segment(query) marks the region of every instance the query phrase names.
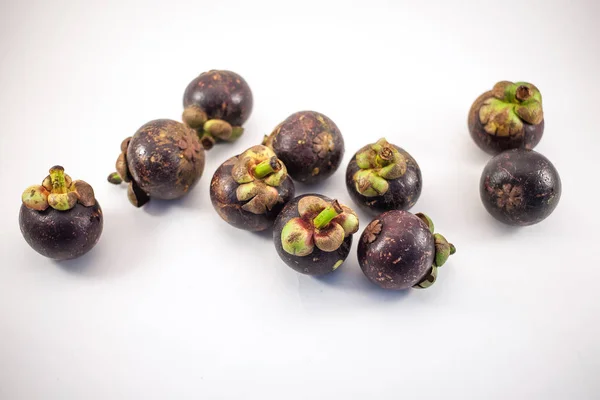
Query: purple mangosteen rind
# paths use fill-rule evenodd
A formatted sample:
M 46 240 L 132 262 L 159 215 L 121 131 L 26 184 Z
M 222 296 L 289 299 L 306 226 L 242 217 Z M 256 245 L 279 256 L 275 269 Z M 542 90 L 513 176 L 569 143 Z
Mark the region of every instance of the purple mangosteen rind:
M 251 148 L 239 155 L 229 159 L 218 168 L 211 181 L 210 196 L 213 207 L 222 219 L 237 228 L 252 231 L 264 231 L 272 227 L 276 218 L 287 202 L 293 199 L 295 191 L 294 184 L 287 174 L 285 166 L 268 147 L 258 145 Z
M 423 214 L 413 214 L 403 210 L 392 210 L 381 214 L 372 221 L 364 230 L 359 241 L 357 254 L 359 263 L 366 277 L 372 282 L 385 289 L 401 290 L 411 288 L 426 288 L 430 286 L 436 281 L 438 268 L 445 264 L 450 255 L 455 254 L 456 248 L 445 239 L 442 235 L 434 233 L 434 227 L 430 218 Z
M 420 196 L 422 188 L 422 177 L 419 165 L 411 155 L 403 149 L 395 145 L 388 143 L 384 138 L 377 142 L 363 147 L 351 159 L 346 170 L 346 183 L 347 189 L 353 201 L 366 211 L 377 214 L 394 209 L 407 210 L 414 206 Z M 393 157 L 385 156 L 389 153 L 393 153 Z
M 273 149 L 277 155 L 287 166 L 289 175 L 296 181 L 308 184 L 315 184 L 328 178 L 336 171 L 341 163 L 345 149 L 342 134 L 334 122 L 323 114 L 312 111 L 302 111 L 293 114 L 277 126 L 271 134 L 265 138 L 263 144 Z
M 167 119 L 157 119 L 144 124 L 132 137 L 125 139 L 121 145 L 121 152 L 116 163 L 117 172 L 109 174 L 108 181 L 117 185 L 123 181 L 128 183 L 128 197 L 133 206 L 140 207 L 147 203 L 151 198 L 170 200 L 182 197 L 190 191 L 198 182 L 203 172 L 205 163 L 205 152 L 194 130 L 179 122 Z
M 41 185 L 30 186 L 23 192 L 19 220 L 21 232 L 27 243 L 37 252 L 49 258 L 57 260 L 63 260 L 76 258 L 86 253 L 93 248 L 99 239 L 102 232 L 103 222 L 102 210 L 95 197 L 92 187 L 84 181 L 78 180 L 73 181 L 61 166 L 53 166 Z
M 184 111 L 182 115 L 183 122 L 196 131 L 205 149 L 209 150 L 216 142 L 231 142 L 237 140 L 243 133 L 242 125 L 246 122 L 252 112 L 253 104 L 252 92 L 246 81 L 239 75 L 231 71 L 221 70 L 211 70 L 201 74 L 189 83 L 184 93 L 183 101 Z
M 541 93 L 534 85 L 526 82 L 515 82 L 501 81 L 496 84 L 493 89 L 480 95 L 471 106 L 468 118 L 468 127 L 472 138 L 480 148 L 490 154 L 494 155 L 506 150 L 518 148 L 532 149 L 538 144 L 542 137 L 544 129 L 544 119 Z
M 544 156 L 532 150 L 515 149 L 501 153 L 490 160 L 484 169 L 480 181 L 480 194 L 482 202 L 487 211 L 497 220 L 506 224 L 516 226 L 523 226 L 532 225 L 540 222 L 549 216 L 557 206 L 561 196 L 562 186 L 559 174 L 553 164 Z
M 289 202 L 280 213 L 275 222 L 273 232 L 273 239 L 277 252 L 282 260 L 290 267 L 299 273 L 315 276 L 325 275 L 334 271 L 340 267 L 346 259 L 350 251 L 352 242 L 352 234 L 358 230 L 358 217 L 351 209 L 325 196 L 314 194 L 306 194 L 297 197 Z

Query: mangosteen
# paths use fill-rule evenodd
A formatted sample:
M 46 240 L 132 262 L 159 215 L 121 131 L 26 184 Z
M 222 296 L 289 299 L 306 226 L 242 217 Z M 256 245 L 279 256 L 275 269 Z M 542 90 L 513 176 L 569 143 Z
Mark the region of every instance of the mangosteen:
M 285 164 L 292 179 L 307 184 L 319 183 L 333 174 L 341 163 L 344 153 L 344 140 L 338 128 L 333 121 L 323 114 L 312 111 L 303 111 L 293 114 L 275 128 L 269 136 L 265 137 L 264 144 L 273 149 L 281 161 Z
M 477 145 L 483 150 L 490 154 L 497 154 L 505 150 L 519 148 L 532 149 L 540 142 L 544 128 L 544 120 L 541 94 L 535 85 L 525 82 L 517 82 L 501 81 L 496 84 L 491 91 L 486 92 L 477 98 L 471 107 L 468 119 L 468 125 L 471 136 Z
M 386 141 L 383 137 L 375 143 L 363 147 L 355 154 L 348 165 L 346 173 L 346 184 L 349 194 L 356 203 L 366 210 L 377 214 L 390 210 L 408 210 L 415 204 L 421 194 L 422 184 L 422 178 L 420 169 L 417 163 L 411 155 L 403 149 Z
M 239 75 L 233 72 L 224 70 L 212 70 L 203 73 L 189 83 L 184 93 L 183 101 L 184 109 L 182 119 L 189 126 L 197 131 L 203 145 L 208 150 L 218 141 L 232 142 L 239 138 L 243 132 L 242 126 L 250 116 L 253 105 L 253 98 L 251 90 L 246 81 Z
M 352 234 L 358 230 L 359 222 L 357 215 L 353 210 L 337 201 L 318 194 L 306 194 L 297 197 L 289 202 L 280 213 L 275 222 L 273 233 L 273 238 L 276 249 L 282 260 L 290 267 L 300 273 L 317 276 L 329 273 L 337 269 L 348 256 L 352 242 Z
M 192 189 L 201 177 L 204 168 L 205 160 L 204 150 L 197 136 L 193 130 L 181 123 L 166 119 L 160 119 L 146 123 L 131 137 L 125 139 L 121 145 L 121 152 L 116 163 L 117 172 L 109 175 L 108 181 L 115 184 L 119 184 L 123 181 L 129 183 L 128 192 L 128 197 L 133 206 L 140 207 L 147 203 L 151 198 L 165 199 L 169 200 L 182 197 Z
M 430 218 L 424 214 L 414 214 L 401 210 L 391 210 L 379 215 L 366 227 L 361 236 L 358 246 L 358 260 L 362 270 L 369 280 L 385 289 L 427 288 L 433 284 L 437 277 L 437 269 L 445 263 L 450 255 L 455 253 L 456 249 L 441 235 L 434 232 L 434 225 Z
M 42 255 L 51 259 L 60 260 L 74 259 L 90 251 L 99 240 L 103 227 L 103 217 L 101 208 L 95 198 L 93 189 L 89 184 L 81 180 L 72 181 L 71 177 L 64 173 L 63 167 L 55 166 L 50 169 L 50 173 L 43 181 L 41 185 L 34 185 L 27 188 L 23 193 L 19 218 L 20 228 L 24 238 L 33 249 Z
M 212 179 L 210 189 L 210 195 L 213 206 L 222 219 L 237 228 L 252 231 L 261 231 L 271 228 L 276 218 L 287 202 L 294 198 L 294 184 L 287 174 L 286 166 L 278 159 L 273 151 L 265 146 L 257 145 L 236 156 L 229 159 L 217 169 Z
M 498 154 L 490 160 L 484 169 L 480 182 L 480 193 L 482 202 L 489 213 L 498 220 L 509 225 L 522 226 L 535 224 L 547 218 L 557 206 L 561 195 L 561 182 L 558 172 L 554 166 L 546 157 L 535 151 L 522 149 L 514 149 Z

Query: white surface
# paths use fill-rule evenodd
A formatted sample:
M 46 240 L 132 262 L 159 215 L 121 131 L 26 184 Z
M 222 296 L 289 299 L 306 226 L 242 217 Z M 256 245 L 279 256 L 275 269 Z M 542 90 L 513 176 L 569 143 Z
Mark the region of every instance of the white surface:
M 0 9 L 0 168 L 4 189 L 0 201 L 0 399 L 172 399 L 176 398 L 273 399 L 591 399 L 600 397 L 600 303 L 597 288 L 600 272 L 597 261 L 598 109 L 600 57 L 597 22 L 600 7 L 597 1 L 485 2 L 370 2 L 355 5 L 317 1 L 266 4 L 254 1 L 126 2 L 3 2 Z M 344 267 L 323 280 L 298 275 L 279 261 L 269 237 L 236 230 L 220 220 L 210 205 L 208 191 L 211 175 L 222 161 L 256 143 L 290 113 L 314 108 L 335 120 L 345 137 L 347 150 L 342 169 L 316 189 L 298 186 L 298 193 L 318 191 L 352 205 L 344 184 L 344 169 L 354 150 L 383 136 L 407 149 L 421 164 L 425 187 L 414 211 L 426 211 L 458 249 L 431 289 L 404 293 L 384 292 L 367 281 L 356 262 L 356 243 Z M 198 73 L 213 68 L 232 69 L 246 78 L 254 92 L 255 108 L 241 141 L 210 151 L 203 180 L 186 199 L 170 204 L 154 202 L 139 211 L 128 204 L 124 188 L 105 183 L 123 140 L 149 119 L 180 117 L 183 89 Z M 479 203 L 478 180 L 488 157 L 472 143 L 465 125 L 470 102 L 499 80 L 530 80 L 542 90 L 547 126 L 538 150 L 554 163 L 563 178 L 563 196 L 554 214 L 540 225 L 514 230 L 495 222 Z M 105 230 L 98 246 L 83 259 L 59 265 L 34 253 L 21 237 L 17 221 L 21 190 L 41 181 L 51 165 L 62 163 L 71 176 L 91 182 L 105 213 Z M 361 232 L 370 219 L 361 213 Z

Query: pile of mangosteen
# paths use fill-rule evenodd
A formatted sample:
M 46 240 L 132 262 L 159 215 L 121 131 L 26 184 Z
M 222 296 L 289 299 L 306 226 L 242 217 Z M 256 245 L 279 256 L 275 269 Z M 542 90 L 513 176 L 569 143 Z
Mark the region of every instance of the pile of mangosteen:
M 337 125 L 326 115 L 313 111 L 299 111 L 284 119 L 262 142 L 228 159 L 214 172 L 210 185 L 210 199 L 217 214 L 233 227 L 254 232 L 272 230 L 275 250 L 285 265 L 302 274 L 320 276 L 337 271 L 350 254 L 353 234 L 359 231 L 359 217 L 351 207 L 322 194 L 310 193 L 295 196 L 295 181 L 307 186 L 321 183 L 332 176 L 341 165 L 345 151 L 343 135 Z M 348 161 L 345 178 L 347 190 L 354 203 L 374 218 L 365 226 L 358 243 L 358 263 L 368 280 L 385 289 L 427 288 L 436 281 L 439 269 L 457 249 L 440 234 L 435 232 L 432 220 L 426 214 L 409 212 L 419 198 L 424 183 L 418 162 L 404 149 L 381 138 L 358 149 Z M 166 119 L 157 119 L 144 124 L 130 137 L 123 140 L 113 173 L 107 179 L 114 184 L 126 183 L 129 202 L 140 208 L 152 198 L 170 200 L 181 198 L 191 191 L 201 178 L 205 163 L 205 152 L 218 143 L 233 142 L 241 136 L 253 106 L 253 97 L 249 86 L 241 76 L 231 71 L 212 70 L 201 74 L 189 83 L 184 92 L 182 122 Z M 468 127 L 472 138 L 480 148 L 494 156 L 484 169 L 480 183 L 481 199 L 488 212 L 499 221 L 513 225 L 532 225 L 548 217 L 556 207 L 561 195 L 561 182 L 557 170 L 547 158 L 532 149 L 540 142 L 544 129 L 541 92 L 531 83 L 502 81 L 476 99 L 469 112 Z M 41 184 L 28 187 L 23 194 L 19 220 L 23 235 L 30 246 L 43 255 L 59 261 L 84 255 L 96 244 L 102 231 L 103 215 L 91 186 L 83 181 L 73 181 L 61 166 L 54 166 Z

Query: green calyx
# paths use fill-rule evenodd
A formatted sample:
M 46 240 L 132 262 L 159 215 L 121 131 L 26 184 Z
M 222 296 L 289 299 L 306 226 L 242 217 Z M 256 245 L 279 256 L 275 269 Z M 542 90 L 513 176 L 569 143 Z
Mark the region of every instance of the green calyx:
M 356 190 L 364 196 L 369 197 L 379 196 L 385 194 L 389 189 L 389 184 L 387 181 L 399 178 L 406 172 L 407 164 L 405 157 L 398 151 L 394 145 L 388 143 L 386 139 L 382 138 L 375 143 L 364 147 L 357 153 L 355 158 L 360 170 L 356 172 L 353 178 Z
M 542 97 L 540 91 L 532 84 L 525 82 L 515 82 L 501 81 L 496 84 L 491 92 L 492 96 L 484 100 L 479 110 L 479 118 L 486 132 L 492 135 L 505 137 L 523 135 L 523 123 L 535 125 L 539 124 L 543 119 Z
M 107 182 L 117 185 L 121 184 L 123 182 L 130 182 L 131 178 L 129 172 L 127 162 L 127 157 L 126 155 L 129 144 L 132 138 L 128 137 L 123 140 L 120 146 L 121 151 L 115 163 L 116 172 L 112 172 L 107 178 Z
M 211 149 L 218 140 L 223 141 L 232 142 L 238 139 L 243 133 L 244 129 L 240 126 L 233 126 L 226 121 L 219 119 L 208 119 L 207 114 L 199 106 L 192 105 L 185 108 L 182 115 L 183 122 L 191 128 L 197 131 L 201 142 L 206 150 Z
M 425 213 L 414 214 L 423 221 L 433 235 L 434 239 L 435 250 L 434 261 L 432 266 L 422 280 L 413 287 L 422 289 L 430 287 L 437 279 L 438 268 L 445 264 L 450 256 L 456 252 L 456 249 L 454 245 L 448 242 L 444 236 L 438 233 L 434 233 L 434 225 L 432 220 Z
M 287 177 L 287 170 L 282 162 L 278 160 L 274 152 L 266 146 L 258 145 L 250 148 L 238 156 L 231 173 L 233 178 L 239 185 L 236 191 L 237 200 L 241 202 L 246 202 L 241 208 L 245 210 L 257 214 L 263 214 L 272 209 L 281 200 L 277 189 Z
M 61 211 L 69 210 L 79 203 L 87 207 L 94 205 L 96 201 L 92 187 L 84 181 L 79 180 L 73 181 L 69 176 L 64 173 L 63 167 L 59 166 L 55 166 L 50 169 L 49 174 L 43 181 L 41 185 L 34 185 L 27 188 L 22 195 L 22 201 L 25 206 L 31 209 L 39 211 L 44 211 L 49 207 Z
M 359 227 L 358 218 L 354 211 L 334 200 L 330 203 L 316 196 L 304 196 L 298 203 L 299 216 L 288 221 L 282 230 L 281 241 L 283 249 L 288 253 L 300 257 L 312 254 L 316 246 L 320 251 L 332 252 L 337 250 L 348 236 L 356 232 Z

